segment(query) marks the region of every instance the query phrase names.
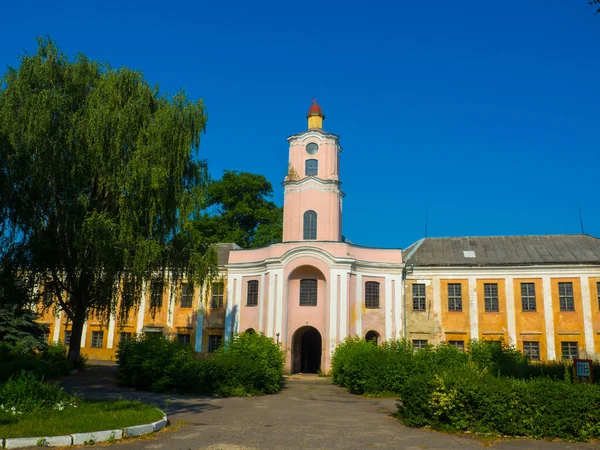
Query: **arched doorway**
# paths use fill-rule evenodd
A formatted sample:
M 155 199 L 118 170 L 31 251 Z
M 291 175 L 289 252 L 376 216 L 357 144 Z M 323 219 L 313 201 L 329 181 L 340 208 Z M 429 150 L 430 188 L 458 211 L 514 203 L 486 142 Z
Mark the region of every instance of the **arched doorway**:
M 365 336 L 365 340 L 368 342 L 372 342 L 376 344 L 376 345 L 379 344 L 379 333 L 373 330 L 371 330 L 367 332 Z
M 322 349 L 322 339 L 318 330 L 311 326 L 303 326 L 294 333 L 292 340 L 292 373 L 316 373 L 320 370 Z

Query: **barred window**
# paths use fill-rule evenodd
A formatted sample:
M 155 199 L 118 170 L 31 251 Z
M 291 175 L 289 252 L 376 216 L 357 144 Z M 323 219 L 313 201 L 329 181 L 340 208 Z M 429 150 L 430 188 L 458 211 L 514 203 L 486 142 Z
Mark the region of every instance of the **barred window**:
M 499 310 L 498 287 L 497 283 L 484 283 L 484 294 L 485 312 L 498 312 Z
M 561 342 L 562 354 L 562 359 L 565 360 L 570 360 L 577 359 L 578 357 L 578 342 L 569 342 L 563 341 L 565 342 Z
M 305 175 L 308 176 L 314 176 L 318 175 L 318 160 L 314 159 L 309 159 L 305 161 Z
M 222 341 L 222 336 L 220 335 L 209 335 L 208 344 L 208 352 L 213 352 L 217 350 L 221 345 Z
M 426 348 L 428 340 L 413 340 L 412 342 L 414 351 L 415 350 L 422 350 Z
M 309 210 L 304 213 L 303 220 L 303 226 L 304 224 L 303 233 L 303 239 L 310 240 L 315 240 L 317 237 L 317 215 L 315 211 Z
M 535 283 L 521 283 L 521 291 L 522 311 L 536 311 L 536 300 Z
M 158 308 L 162 307 L 163 296 L 164 284 L 162 281 L 151 281 L 151 307 Z
M 447 342 L 451 345 L 464 352 L 465 348 L 465 345 L 464 340 L 451 340 Z
M 132 333 L 130 332 L 120 332 L 119 335 L 119 344 L 131 339 L 132 335 Z
M 256 280 L 250 280 L 247 284 L 247 301 L 246 306 L 257 306 L 258 304 L 258 281 Z
M 304 279 L 300 281 L 300 306 L 317 306 L 317 279 Z
M 190 345 L 191 341 L 191 339 L 190 334 L 179 334 L 178 332 L 177 337 L 177 339 L 180 344 L 185 345 Z
M 451 311 L 458 311 L 458 312 L 462 311 L 462 292 L 461 287 L 462 287 L 460 283 L 449 283 L 448 286 L 448 310 Z
M 426 289 L 425 284 L 412 284 L 412 292 L 413 310 L 418 311 L 426 311 Z
M 65 331 L 64 334 L 64 345 L 66 346 L 70 346 L 71 339 L 72 333 L 72 331 Z
M 540 343 L 537 341 L 523 341 L 523 354 L 531 360 L 540 361 Z
M 211 294 L 211 308 L 223 308 L 223 302 L 224 282 L 218 282 L 212 283 Z
M 558 285 L 559 294 L 560 310 L 563 311 L 575 311 L 573 291 L 573 286 L 572 282 L 559 282 Z
M 102 331 L 93 331 L 92 334 L 91 343 L 91 347 L 94 348 L 102 348 L 103 344 L 103 336 L 104 332 Z
M 380 308 L 380 283 L 371 281 L 367 281 L 365 284 L 365 307 L 371 309 L 376 309 Z
M 183 308 L 191 308 L 193 303 L 193 284 L 191 283 L 184 283 L 182 285 L 180 305 Z

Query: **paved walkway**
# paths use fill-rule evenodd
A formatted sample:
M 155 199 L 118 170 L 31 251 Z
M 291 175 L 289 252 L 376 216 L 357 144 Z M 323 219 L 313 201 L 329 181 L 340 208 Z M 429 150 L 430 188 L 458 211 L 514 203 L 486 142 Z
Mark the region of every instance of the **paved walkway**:
M 187 422 L 177 431 L 164 431 L 155 435 L 155 439 L 124 442 L 112 447 L 125 450 L 144 449 L 250 449 L 362 449 L 377 448 L 410 449 L 483 449 L 491 444 L 468 437 L 447 435 L 427 430 L 405 427 L 390 415 L 395 405 L 394 399 L 369 399 L 349 394 L 339 387 L 332 385 L 329 379 L 312 376 L 291 376 L 284 390 L 278 395 L 248 398 L 205 398 L 161 395 L 116 387 L 114 383 L 115 367 L 93 367 L 86 372 L 64 379 L 63 384 L 69 389 L 81 390 L 87 396 L 101 398 L 137 398 L 157 405 L 166 411 L 172 423 Z M 519 440 L 492 442 L 493 448 L 505 450 L 568 449 L 600 449 L 600 443 L 590 444 Z

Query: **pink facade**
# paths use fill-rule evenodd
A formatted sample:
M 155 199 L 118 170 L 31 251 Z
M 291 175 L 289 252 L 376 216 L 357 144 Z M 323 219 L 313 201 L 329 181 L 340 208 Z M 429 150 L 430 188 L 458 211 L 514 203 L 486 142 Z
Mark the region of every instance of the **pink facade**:
M 289 171 L 284 183 L 284 209 L 283 242 L 259 249 L 230 251 L 227 267 L 228 291 L 225 337 L 251 329 L 275 338 L 286 351 L 286 370 L 292 372 L 329 371 L 332 352 L 348 336 L 363 336 L 374 331 L 381 341 L 401 336 L 403 322 L 402 281 L 403 263 L 401 249 L 380 249 L 361 247 L 342 241 L 341 210 L 343 195 L 339 175 L 339 159 L 341 151 L 338 137 L 316 127 L 289 138 Z M 309 124 L 321 124 L 324 117 L 318 107 L 313 106 L 309 112 Z M 258 299 L 251 293 L 258 281 Z

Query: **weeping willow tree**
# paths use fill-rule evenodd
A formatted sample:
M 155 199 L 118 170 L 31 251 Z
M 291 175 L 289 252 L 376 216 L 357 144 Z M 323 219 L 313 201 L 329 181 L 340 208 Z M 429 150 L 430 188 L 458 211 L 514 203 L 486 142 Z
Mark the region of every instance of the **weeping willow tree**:
M 39 39 L 37 54 L 21 56 L 19 68 L 8 68 L 0 86 L 0 237 L 3 242 L 0 257 L 11 260 L 16 276 L 29 279 L 29 301 L 35 302 L 41 298 L 61 309 L 73 324 L 69 358 L 79 361 L 81 336 L 86 318 L 91 315 L 105 319 L 116 312 L 125 315 L 135 304 L 143 281 L 156 276 L 177 278 L 184 275 L 201 283 L 215 272 L 216 253 L 189 224 L 198 213 L 207 176 L 205 163 L 197 157 L 200 141 L 207 117 L 203 103 L 190 101 L 183 91 L 170 96 L 160 94 L 157 87 L 151 87 L 139 72 L 123 68 L 117 70 L 79 55 L 70 59 L 49 39 Z M 121 303 L 116 301 L 123 286 L 129 286 L 138 295 L 127 295 Z

